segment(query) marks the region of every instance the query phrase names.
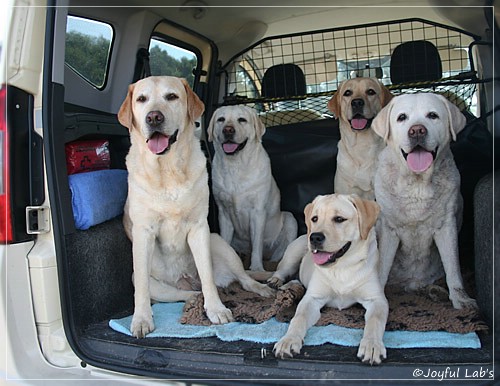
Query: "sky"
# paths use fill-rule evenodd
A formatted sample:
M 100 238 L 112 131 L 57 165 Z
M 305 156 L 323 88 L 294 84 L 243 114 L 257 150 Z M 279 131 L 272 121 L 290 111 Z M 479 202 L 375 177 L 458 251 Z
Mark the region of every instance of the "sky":
M 10 2 L 9 0 L 5 1 L 1 1 L 0 4 L 0 46 L 4 47 L 3 46 L 3 43 L 5 39 L 5 33 L 6 35 L 5 27 L 7 23 L 7 7 L 8 9 L 7 3 L 11 3 Z

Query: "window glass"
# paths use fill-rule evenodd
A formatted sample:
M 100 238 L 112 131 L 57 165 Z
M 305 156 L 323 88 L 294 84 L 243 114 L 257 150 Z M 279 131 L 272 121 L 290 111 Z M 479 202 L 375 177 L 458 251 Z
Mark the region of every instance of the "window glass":
M 110 25 L 92 20 L 68 15 L 66 31 L 65 54 L 65 64 L 80 76 L 98 88 L 102 88 L 105 84 L 113 35 L 113 30 Z
M 236 83 L 236 94 L 244 96 L 248 98 L 258 98 L 259 94 L 256 86 L 254 81 L 246 70 L 243 66 L 239 65 L 235 75 L 237 76 Z
M 193 86 L 195 78 L 193 72 L 197 66 L 197 57 L 195 53 L 180 47 L 165 42 L 158 39 L 152 38 L 150 42 L 149 52 L 150 54 L 149 62 L 150 62 L 151 75 L 159 76 L 163 75 L 180 77 L 186 79 L 191 87 Z

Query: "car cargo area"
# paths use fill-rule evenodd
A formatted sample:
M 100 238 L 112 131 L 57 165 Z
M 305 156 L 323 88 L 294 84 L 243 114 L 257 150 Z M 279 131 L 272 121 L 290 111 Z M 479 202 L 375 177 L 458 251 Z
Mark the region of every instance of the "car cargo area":
M 134 338 L 110 327 L 109 322 L 132 315 L 134 311 L 132 244 L 125 234 L 120 206 L 119 214 L 84 229 L 76 229 L 73 178 L 84 173 L 68 174 L 68 144 L 86 141 L 105 141 L 110 160 L 106 168 L 126 174 L 125 158 L 130 146 L 129 131 L 118 122 L 116 114 L 128 84 L 142 77 L 149 65 L 145 59 L 144 42 L 132 42 L 135 57 L 128 56 L 134 74 L 109 76 L 101 87 L 113 101 L 99 110 L 91 96 L 99 88 L 77 78 L 78 74 L 66 66 L 66 84 L 47 82 L 48 95 L 54 107 L 44 139 L 50 150 L 47 172 L 52 207 L 63 320 L 67 339 L 84 367 L 89 366 L 152 378 L 191 380 L 195 383 L 234 384 L 244 380 L 251 384 L 310 384 L 311 380 L 386 380 L 439 379 L 442 371 L 450 370 L 443 378 L 471 381 L 492 379 L 495 346 L 493 328 L 493 139 L 491 123 L 493 108 L 486 110 L 482 106 L 492 93 L 493 78 L 478 58 L 491 43 L 475 33 L 433 21 L 410 16 L 396 20 L 341 24 L 334 27 L 267 35 L 233 51 L 221 49 L 220 57 L 212 57 L 193 68 L 194 90 L 204 99 L 205 111 L 201 124 L 200 146 L 206 154 L 209 173 L 214 150 L 205 133 L 211 115 L 219 105 L 245 105 L 255 109 L 267 128 L 262 142 L 271 160 L 272 172 L 280 190 L 282 210 L 290 211 L 297 220 L 300 234 L 306 233 L 303 209 L 316 195 L 332 193 L 336 167 L 337 145 L 340 139 L 339 122 L 326 105 L 343 80 L 359 76 L 377 77 L 394 95 L 420 92 L 441 94 L 460 108 L 467 120 L 466 127 L 450 146 L 461 177 L 461 193 L 464 199 L 463 221 L 459 236 L 460 264 L 466 288 L 480 305 L 479 319 L 486 327 L 477 332 L 481 348 L 387 348 L 387 358 L 379 367 L 361 364 L 356 355 L 358 348 L 328 343 L 304 346 L 300 354 L 288 359 L 277 359 L 273 352 L 274 343 L 260 343 L 241 340 L 225 341 L 213 336 L 197 338 L 159 337 Z M 195 24 L 180 26 L 182 20 L 164 21 L 162 13 L 151 7 L 138 17 L 150 18 L 143 29 L 153 28 L 162 21 L 170 28 L 185 31 L 215 48 L 217 43 L 191 30 Z M 106 188 L 86 192 L 90 205 L 116 194 L 113 180 L 104 178 Z M 426 66 L 433 59 L 417 52 L 424 41 L 432 45 L 439 64 L 429 70 Z M 211 196 L 209 222 L 212 232 L 218 232 L 217 208 Z M 98 9 L 70 8 L 69 14 L 94 18 Z M 288 81 L 282 85 L 271 69 L 285 73 Z M 299 72 L 287 73 L 290 62 L 300 68 Z M 90 160 L 76 161 L 77 168 Z M 168 37 L 164 33 L 155 35 L 158 39 Z M 216 10 L 208 8 L 207 17 Z M 124 43 L 117 39 L 115 48 Z

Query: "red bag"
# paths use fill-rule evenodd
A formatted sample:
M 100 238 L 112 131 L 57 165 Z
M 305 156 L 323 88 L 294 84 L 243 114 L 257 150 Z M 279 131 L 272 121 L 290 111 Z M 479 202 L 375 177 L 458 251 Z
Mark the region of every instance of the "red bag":
M 73 174 L 110 168 L 110 163 L 109 140 L 84 140 L 82 141 L 76 141 L 66 144 L 65 149 L 68 174 Z

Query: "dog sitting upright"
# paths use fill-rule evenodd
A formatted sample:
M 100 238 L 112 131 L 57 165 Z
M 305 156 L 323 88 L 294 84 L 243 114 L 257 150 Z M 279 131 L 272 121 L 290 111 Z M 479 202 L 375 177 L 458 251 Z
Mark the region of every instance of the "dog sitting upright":
M 206 314 L 212 323 L 226 323 L 233 320 L 232 313 L 220 300 L 216 285 L 223 287 L 236 280 L 246 289 L 269 297 L 272 293 L 269 287 L 250 278 L 244 269 L 241 261 L 232 248 L 218 234 L 210 234 L 207 218 L 209 201 L 208 175 L 206 165 L 207 161 L 194 134 L 195 120 L 201 116 L 205 106 L 184 80 L 174 77 L 147 77 L 129 86 L 128 93 L 118 113 L 119 122 L 130 130 L 131 146 L 126 160 L 128 172 L 128 195 L 123 220 L 126 233 L 132 242 L 134 295 L 134 312 L 130 329 L 133 336 L 141 338 L 155 329 L 150 301 L 170 302 L 185 301 L 202 289 Z
M 288 244 L 297 237 L 297 222 L 290 212 L 281 211 L 279 189 L 272 175 L 270 160 L 261 142 L 265 127 L 253 109 L 245 106 L 224 106 L 214 112 L 208 127 L 209 140 L 214 142 L 215 152 L 212 167 L 212 181 L 214 197 L 219 209 L 219 223 L 221 236 L 239 252 L 251 254 L 250 271 L 264 271 L 263 256 L 275 261 L 281 259 Z
M 300 267 L 299 276 L 300 282 L 308 289 L 299 304 L 286 334 L 274 347 L 275 355 L 283 358 L 300 352 L 307 330 L 319 320 L 321 309 L 326 306 L 344 309 L 358 302 L 366 309 L 364 334 L 359 347 L 357 355 L 362 361 L 372 364 L 379 364 L 386 355 L 383 339 L 388 313 L 388 303 L 378 276 L 378 250 L 374 226 L 379 212 L 379 205 L 375 202 L 362 199 L 354 195 L 346 195 L 332 194 L 315 198 L 304 210 L 307 229 L 308 248 L 305 254 L 300 255 L 301 250 L 296 251 L 290 246 L 278 267 L 279 277 L 290 277 Z M 280 286 L 282 282 L 273 277 L 273 285 Z
M 373 180 L 379 153 L 385 146 L 383 141 L 371 128 L 371 122 L 378 113 L 393 97 L 389 90 L 376 79 L 368 78 L 354 78 L 342 82 L 336 92 L 328 103 L 328 107 L 339 120 L 341 138 L 338 144 L 337 165 L 334 182 L 334 193 L 349 194 L 353 193 L 364 199 L 373 200 L 374 196 Z M 307 240 L 305 235 L 301 235 L 290 244 L 290 249 L 287 253 L 298 253 L 297 259 L 307 251 Z M 270 280 L 271 285 L 275 280 L 283 280 L 279 270 L 273 275 L 275 279 Z
M 381 263 L 381 281 L 411 290 L 423 288 L 433 284 L 438 279 L 445 276 L 451 302 L 455 308 L 476 307 L 476 302 L 468 296 L 463 287 L 458 252 L 458 232 L 461 223 L 462 199 L 460 192 L 460 177 L 449 144 L 465 126 L 466 120 L 458 108 L 441 95 L 428 93 L 398 95 L 378 114 L 373 123 L 374 131 L 387 142 L 387 147 L 381 152 L 375 178 L 375 192 L 377 201 L 381 207 L 381 214 L 377 226 Z
M 392 96 L 388 89 L 375 79 L 369 78 L 353 78 L 343 82 L 328 103 L 328 107 L 339 120 L 341 138 L 338 144 L 337 166 L 334 183 L 334 189 L 335 193 L 349 194 L 354 193 L 365 199 L 374 199 L 373 184 L 373 178 L 379 153 L 385 146 L 384 142 L 375 133 L 371 128 L 371 122 L 381 109 L 391 100 Z

